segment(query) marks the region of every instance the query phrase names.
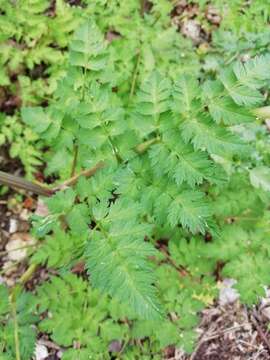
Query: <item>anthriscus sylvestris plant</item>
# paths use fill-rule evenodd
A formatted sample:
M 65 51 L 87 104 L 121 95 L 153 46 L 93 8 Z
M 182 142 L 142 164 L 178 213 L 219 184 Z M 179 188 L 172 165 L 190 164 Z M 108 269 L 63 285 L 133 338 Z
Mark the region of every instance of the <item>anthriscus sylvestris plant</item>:
M 255 303 L 270 279 L 265 263 L 269 260 L 269 238 L 267 234 L 269 189 L 268 157 L 265 151 L 266 130 L 256 116 L 256 109 L 263 104 L 270 77 L 270 58 L 267 54 L 244 62 L 232 63 L 210 78 L 187 73 L 174 77 L 163 67 L 146 73 L 143 81 L 132 82 L 133 92 L 118 93 L 117 71 L 110 55 L 111 48 L 94 22 L 86 21 L 76 32 L 70 47 L 68 72 L 59 84 L 53 100 L 47 108 L 35 107 L 22 109 L 23 120 L 49 147 L 46 172 L 64 179 L 88 169 L 95 169 L 90 178 L 81 176 L 76 184 L 60 190 L 45 200 L 49 210 L 48 217 L 34 217 L 34 235 L 44 240 L 30 261 L 35 264 L 45 264 L 60 271 L 60 278 L 55 278 L 41 290 L 52 286 L 76 287 L 78 279 L 69 273 L 78 262 L 84 262 L 89 278 L 89 291 L 99 291 L 109 296 L 113 304 L 121 304 L 124 316 L 135 322 L 132 334 L 127 338 L 135 338 L 140 331 L 146 336 L 154 336 L 160 347 L 175 344 L 189 349 L 194 336 L 191 330 L 197 322 L 196 313 L 216 295 L 215 274 L 218 265 L 222 276 L 235 278 L 242 301 L 248 304 Z M 70 346 L 72 339 L 64 341 L 54 328 L 53 335 L 63 346 Z M 48 319 L 42 327 L 51 333 L 53 326 Z M 48 300 L 41 306 L 50 311 L 55 305 Z M 88 346 L 82 334 L 77 336 L 83 345 Z M 86 285 L 78 284 L 84 294 L 88 291 Z M 118 336 L 126 339 L 126 333 Z M 109 314 L 114 319 L 113 310 Z

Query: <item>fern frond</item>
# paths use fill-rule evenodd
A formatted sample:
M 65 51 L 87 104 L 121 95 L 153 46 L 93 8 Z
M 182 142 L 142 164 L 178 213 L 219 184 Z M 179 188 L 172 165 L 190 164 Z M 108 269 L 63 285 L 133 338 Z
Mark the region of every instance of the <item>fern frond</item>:
M 156 122 L 159 120 L 159 116 L 165 112 L 169 109 L 170 85 L 170 81 L 162 76 L 159 72 L 155 71 L 142 83 L 139 91 L 137 92 L 136 96 L 135 111 L 144 116 L 149 116 L 154 123 L 157 126 Z
M 219 123 L 223 123 L 226 125 L 232 125 L 237 124 L 254 121 L 254 117 L 252 113 L 247 109 L 243 107 L 238 105 L 233 101 L 231 97 L 224 95 L 224 89 L 222 85 L 219 81 L 206 81 L 203 86 L 203 100 L 208 107 L 211 115 L 215 122 Z
M 75 33 L 74 38 L 70 46 L 70 63 L 74 66 L 79 66 L 89 70 L 95 71 L 99 71 L 105 68 L 107 63 L 106 46 L 103 35 L 95 24 L 95 23 L 89 20 L 80 27 L 78 29 Z
M 250 106 L 254 106 L 260 104 L 264 99 L 261 93 L 257 90 L 241 84 L 238 80 L 232 68 L 230 68 L 223 70 L 219 77 L 226 90 L 236 104 L 241 105 Z
M 188 113 L 193 112 L 196 101 L 200 94 L 199 88 L 199 84 L 195 77 L 191 75 L 183 75 L 175 82 L 173 90 L 173 96 L 174 102 L 173 107 L 173 111 L 187 116 Z
M 99 231 L 95 230 L 91 232 L 91 239 L 86 249 L 87 266 L 92 284 L 103 291 L 108 292 L 109 294 L 130 305 L 137 315 L 143 318 L 158 318 L 162 315 L 160 307 L 153 284 L 155 280 L 151 264 L 147 258 L 151 256 L 155 255 L 155 248 L 149 243 L 144 241 L 144 237 L 149 231 L 148 226 L 138 223 L 138 208 L 136 204 L 122 202 L 118 201 L 109 210 L 108 219 L 106 216 L 98 221 L 98 225 Z M 94 217 L 98 210 L 98 218 L 101 217 L 99 209 L 93 209 Z
M 225 98 L 216 99 L 212 101 L 209 105 L 209 110 L 211 115 L 216 122 L 219 123 L 223 122 L 226 125 L 232 125 L 249 122 L 254 121 L 254 117 L 251 112 L 246 109 L 241 107 L 236 104 L 229 98 L 223 97 Z
M 247 146 L 243 144 L 239 138 L 224 128 L 215 125 L 211 121 L 208 116 L 201 116 L 200 118 L 196 117 L 191 118 L 184 121 L 180 126 L 180 130 L 183 138 L 186 143 L 190 142 L 194 145 L 195 149 L 207 150 L 211 154 L 225 154 L 244 153 L 248 151 Z
M 203 193 L 195 191 L 183 191 L 175 198 L 171 204 L 169 211 L 168 218 L 169 223 L 172 227 L 176 226 L 179 222 L 185 227 L 189 229 L 192 233 L 199 232 L 204 233 L 209 227 L 207 223 L 207 219 L 211 216 L 212 212 L 211 212 L 210 208 L 205 201 L 202 200 L 206 197 Z
M 149 154 L 154 171 L 158 175 L 167 175 L 174 179 L 177 185 L 182 185 L 185 181 L 189 186 L 194 188 L 197 184 L 202 184 L 204 180 L 214 183 L 219 183 L 223 181 L 225 177 L 221 167 L 217 166 L 213 161 L 209 159 L 206 152 L 200 151 L 194 151 L 193 147 L 189 144 L 174 143 L 173 134 L 166 143 L 157 144 L 151 147 Z
M 267 80 L 269 80 L 270 66 L 270 55 L 265 55 L 263 56 L 257 56 L 250 60 L 245 63 L 239 62 L 241 61 L 236 62 L 234 66 L 233 65 L 233 70 L 239 83 L 250 88 L 255 89 L 261 88 L 265 85 Z

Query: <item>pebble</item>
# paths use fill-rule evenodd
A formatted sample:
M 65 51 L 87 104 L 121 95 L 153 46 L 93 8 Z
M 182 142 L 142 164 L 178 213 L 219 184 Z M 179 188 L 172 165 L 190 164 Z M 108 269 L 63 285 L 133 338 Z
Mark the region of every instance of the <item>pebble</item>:
M 200 41 L 200 25 L 194 20 L 188 20 L 184 22 L 181 28 L 181 30 L 182 34 L 194 41 L 195 43 L 199 43 Z
M 239 294 L 237 290 L 233 288 L 233 284 L 234 286 L 236 284 L 236 280 L 232 279 L 224 279 L 221 285 L 221 287 L 219 295 L 219 301 L 220 305 L 224 306 L 227 305 L 234 303 L 239 297 Z
M 31 214 L 27 209 L 23 209 L 20 214 L 20 219 L 26 221 L 28 221 Z
M 13 218 L 11 218 L 9 222 L 9 233 L 13 234 L 13 233 L 17 232 L 18 228 L 18 220 Z
M 11 236 L 11 237 L 9 241 L 6 246 L 7 256 L 8 260 L 15 261 L 21 261 L 25 259 L 27 255 L 27 250 L 26 246 L 31 245 L 35 243 L 35 241 L 29 234 L 25 233 L 16 233 Z
M 8 259 L 12 261 L 21 261 L 26 258 L 27 254 L 27 250 L 25 247 L 24 249 L 25 243 L 22 239 L 18 238 L 15 238 L 7 243 L 6 248 Z
M 47 358 L 49 354 L 46 346 L 44 345 L 42 345 L 38 343 L 36 344 L 35 353 L 35 360 L 43 360 L 47 359 Z

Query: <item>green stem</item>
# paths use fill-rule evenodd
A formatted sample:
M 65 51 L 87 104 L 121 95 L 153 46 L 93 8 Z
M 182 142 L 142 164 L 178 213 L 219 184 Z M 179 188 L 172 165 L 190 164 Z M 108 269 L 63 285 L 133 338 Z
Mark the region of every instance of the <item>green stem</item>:
M 112 149 L 118 163 L 120 164 L 124 161 L 123 160 L 120 154 L 119 153 L 119 152 L 114 143 L 111 137 L 108 134 L 108 139 L 112 147 Z
M 140 14 L 142 18 L 144 16 L 145 4 L 145 0 L 140 0 Z
M 16 296 L 15 291 L 16 293 L 16 288 L 14 288 L 11 294 L 11 306 L 12 314 L 14 325 L 14 334 L 15 348 L 16 360 L 21 360 L 20 351 L 19 334 L 19 330 L 17 318 L 17 311 L 16 300 Z
M 75 174 L 76 167 L 77 163 L 78 155 L 78 144 L 75 143 L 74 146 L 74 155 L 72 163 L 71 174 L 70 176 L 73 177 Z
M 137 55 L 136 63 L 134 69 L 133 75 L 132 78 L 132 82 L 129 97 L 129 99 L 130 101 L 133 96 L 135 91 L 135 89 L 138 73 L 140 60 L 141 58 L 141 51 L 140 49 Z
M 145 142 L 140 144 L 135 147 L 135 151 L 139 154 L 142 154 L 146 152 L 150 146 L 160 141 L 160 139 L 161 138 L 157 137 L 146 141 Z
M 14 332 L 15 352 L 16 360 L 21 360 L 20 347 L 19 332 L 19 328 L 17 316 L 17 310 L 16 299 L 17 293 L 21 292 L 23 288 L 23 286 L 31 277 L 35 271 L 37 267 L 37 265 L 35 264 L 31 264 L 27 270 L 23 273 L 19 280 L 19 284 L 13 287 L 11 291 L 10 297 L 11 311 L 13 319 L 14 325 Z
M 37 268 L 37 264 L 31 264 L 28 268 L 22 275 L 19 280 L 19 283 L 23 285 L 24 284 L 30 279 Z
M 52 189 L 54 193 L 57 191 L 64 189 L 69 186 L 75 185 L 80 177 L 82 176 L 89 177 L 93 176 L 97 171 L 105 166 L 105 163 L 101 161 L 100 162 L 96 164 L 93 168 L 85 170 L 76 175 L 75 175 L 69 179 L 57 186 Z

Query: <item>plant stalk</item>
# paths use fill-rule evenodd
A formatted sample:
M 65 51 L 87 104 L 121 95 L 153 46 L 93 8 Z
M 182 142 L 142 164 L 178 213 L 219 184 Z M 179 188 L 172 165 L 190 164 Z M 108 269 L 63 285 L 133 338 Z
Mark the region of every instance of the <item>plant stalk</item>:
M 77 163 L 78 155 L 78 144 L 74 144 L 74 155 L 72 163 L 71 174 L 70 176 L 72 177 L 76 174 L 75 173 Z
M 94 175 L 97 171 L 105 166 L 105 162 L 100 161 L 92 168 L 84 170 L 77 174 L 60 184 L 49 189 L 46 185 L 37 184 L 33 182 L 23 179 L 23 178 L 0 171 L 0 183 L 7 186 L 33 192 L 35 194 L 48 197 L 52 196 L 56 192 L 64 189 L 69 186 L 73 186 L 78 180 L 81 176 L 90 177 Z M 159 137 L 152 139 L 148 140 L 136 146 L 134 150 L 140 155 L 147 151 L 150 146 L 156 143 L 160 140 Z M 119 157 L 120 164 L 123 160 Z M 115 154 L 119 156 L 117 152 Z
M 49 189 L 45 186 L 40 185 L 30 181 L 24 179 L 14 175 L 8 174 L 2 171 L 0 171 L 0 183 L 4 185 L 6 185 L 13 188 L 17 188 L 33 192 L 33 193 L 44 196 L 50 196 L 53 194 L 53 190 Z
M 56 191 L 62 190 L 69 186 L 76 184 L 80 176 L 90 177 L 94 175 L 100 168 L 104 167 L 105 163 L 101 161 L 94 166 L 94 167 L 90 169 L 84 170 L 78 174 L 73 176 L 69 179 L 58 185 L 50 189 L 45 186 L 43 186 L 14 175 L 8 174 L 0 170 L 0 184 L 2 184 L 13 188 L 17 188 L 32 192 L 38 195 L 49 197 L 53 195 Z
M 93 168 L 85 170 L 65 181 L 61 184 L 53 188 L 52 190 L 54 193 L 67 187 L 76 184 L 76 183 L 81 176 L 90 177 L 94 175 L 97 171 L 105 166 L 105 162 L 101 161 L 97 163 Z
M 10 300 L 11 306 L 12 314 L 14 325 L 14 336 L 15 348 L 16 360 L 21 360 L 20 351 L 19 335 L 19 331 L 17 317 L 17 312 L 16 299 L 15 288 L 14 288 L 11 294 Z
M 134 71 L 133 71 L 131 87 L 129 95 L 129 101 L 133 97 L 135 90 L 136 83 L 138 75 L 139 68 L 141 56 L 141 50 L 139 50 L 137 56 L 136 62 L 134 67 Z

